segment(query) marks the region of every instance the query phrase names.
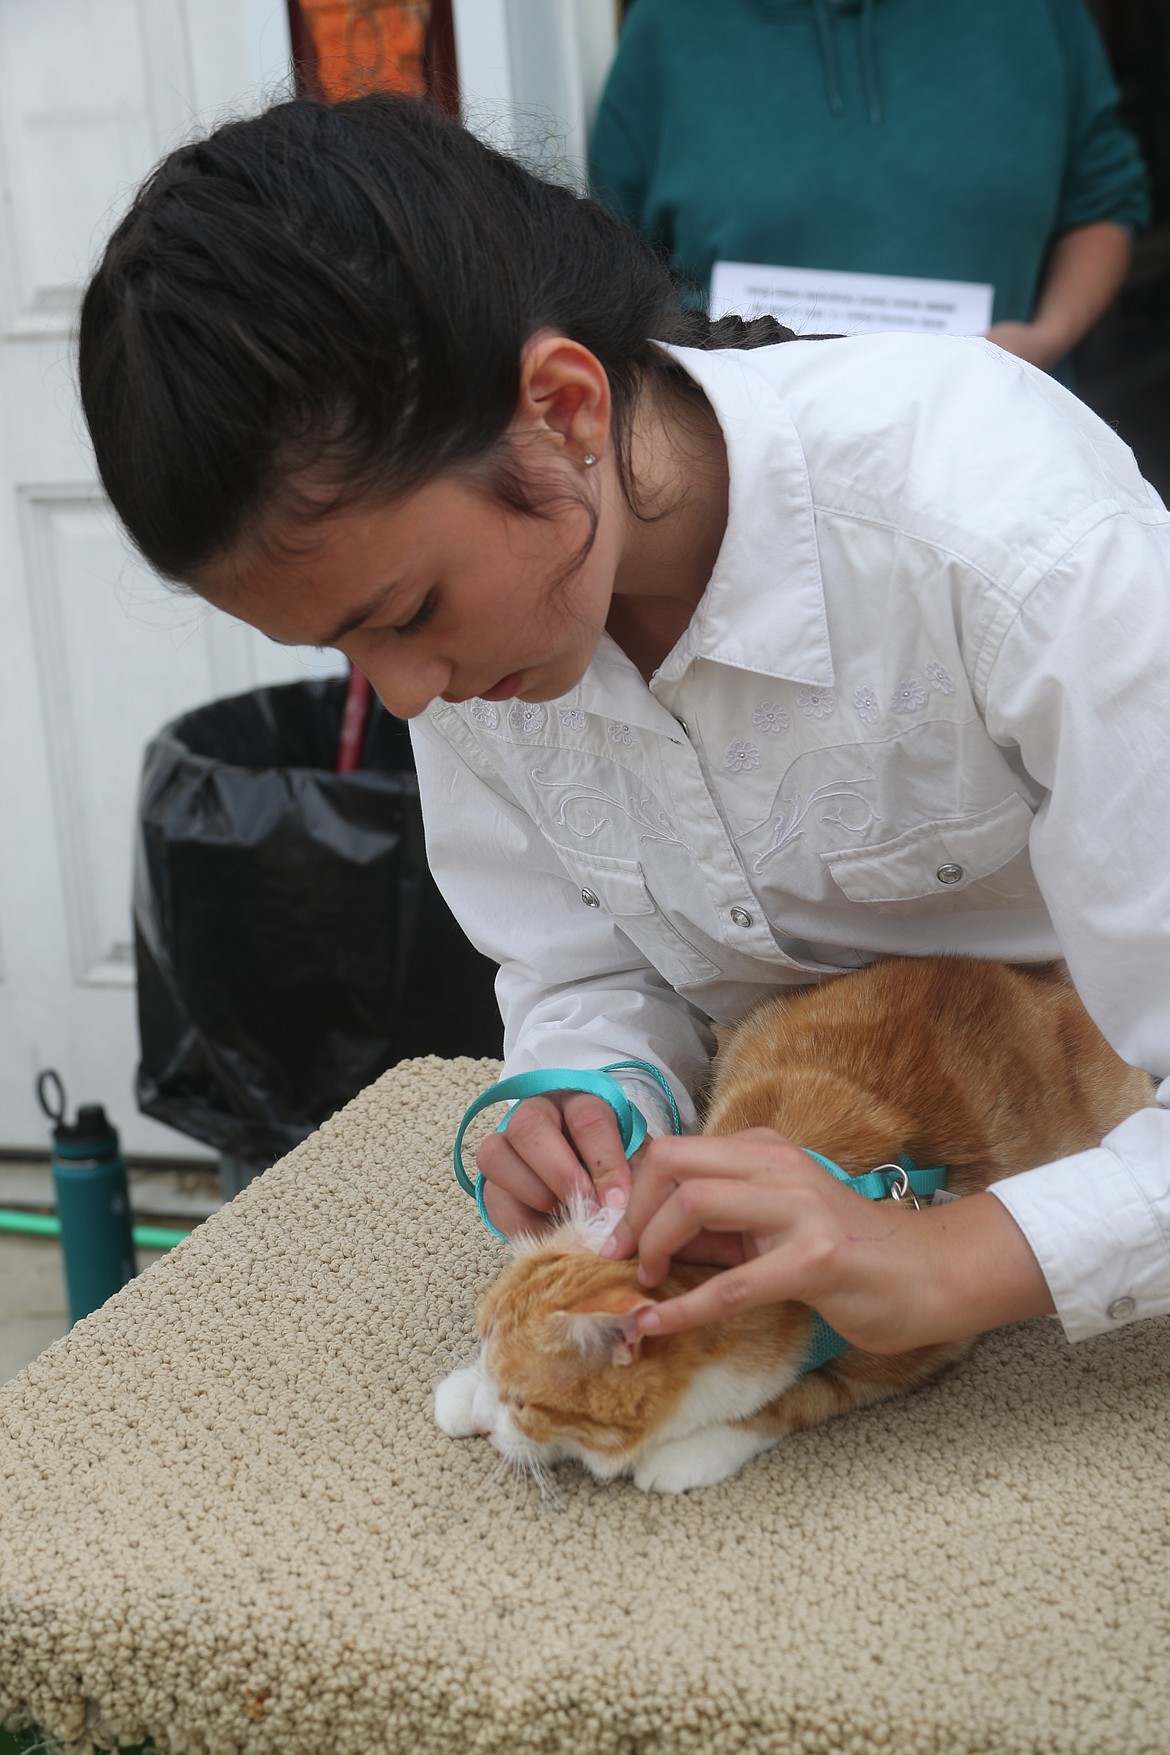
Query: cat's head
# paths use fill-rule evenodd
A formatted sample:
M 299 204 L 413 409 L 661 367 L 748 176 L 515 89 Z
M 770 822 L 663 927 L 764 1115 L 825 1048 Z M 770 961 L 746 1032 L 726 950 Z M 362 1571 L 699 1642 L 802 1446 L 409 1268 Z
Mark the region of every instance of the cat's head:
M 476 1318 L 482 1341 L 482 1386 L 476 1397 L 476 1424 L 505 1456 L 520 1464 L 576 1458 L 605 1479 L 621 1471 L 630 1456 L 665 1424 L 683 1396 L 689 1377 L 687 1337 L 642 1337 L 635 1331 L 634 1314 L 652 1300 L 636 1279 L 637 1262 L 604 1260 L 595 1252 L 619 1216 L 577 1204 L 553 1233 L 517 1244 L 514 1259 L 480 1301 Z M 667 1296 L 684 1288 L 668 1281 L 654 1295 Z

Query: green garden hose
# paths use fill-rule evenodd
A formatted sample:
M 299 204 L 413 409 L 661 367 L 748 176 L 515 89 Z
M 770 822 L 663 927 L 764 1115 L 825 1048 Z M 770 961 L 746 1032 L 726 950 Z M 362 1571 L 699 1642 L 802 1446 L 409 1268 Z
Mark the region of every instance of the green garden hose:
M 60 1233 L 60 1223 L 56 1217 L 39 1215 L 0 1209 L 0 1231 L 30 1235 L 58 1237 Z M 169 1250 L 184 1240 L 189 1233 L 147 1226 L 135 1226 L 132 1230 L 133 1242 L 137 1248 L 161 1250 Z

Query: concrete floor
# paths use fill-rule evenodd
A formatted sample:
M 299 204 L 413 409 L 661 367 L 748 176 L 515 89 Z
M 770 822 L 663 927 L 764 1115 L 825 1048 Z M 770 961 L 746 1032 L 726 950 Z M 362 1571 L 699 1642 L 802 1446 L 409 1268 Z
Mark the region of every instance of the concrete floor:
M 60 1247 L 56 1239 L 0 1233 L 0 1383 L 7 1382 L 70 1327 Z M 193 1226 L 221 1203 L 219 1181 L 214 1171 L 130 1172 L 132 1210 L 135 1222 L 160 1224 L 177 1231 Z M 46 1163 L 0 1163 L 0 1208 L 52 1211 L 53 1202 L 51 1174 Z M 138 1250 L 137 1258 L 140 1271 L 159 1258 L 158 1251 Z

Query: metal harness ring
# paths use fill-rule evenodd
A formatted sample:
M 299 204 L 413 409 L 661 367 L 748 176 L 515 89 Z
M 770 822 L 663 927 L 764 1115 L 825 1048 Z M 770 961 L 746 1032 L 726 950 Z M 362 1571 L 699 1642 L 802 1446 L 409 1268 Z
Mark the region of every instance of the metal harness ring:
M 921 1211 L 921 1205 L 910 1184 L 908 1173 L 904 1165 L 889 1163 L 875 1167 L 877 1171 L 889 1171 L 895 1173 L 897 1179 L 889 1191 L 889 1198 L 896 1203 L 908 1200 L 916 1211 Z

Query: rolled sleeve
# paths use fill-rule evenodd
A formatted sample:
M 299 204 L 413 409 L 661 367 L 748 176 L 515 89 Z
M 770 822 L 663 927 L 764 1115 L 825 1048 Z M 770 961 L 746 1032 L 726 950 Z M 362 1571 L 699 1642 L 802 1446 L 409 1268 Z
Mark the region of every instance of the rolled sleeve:
M 1132 1320 L 1170 1313 L 1170 1114 L 1162 1107 L 1139 1111 L 1107 1136 L 1101 1146 L 991 1185 L 990 1191 L 1003 1203 L 1022 1230 L 1044 1274 L 1067 1338 L 1074 1342 L 1112 1330 Z M 1161 1091 L 1170 1097 L 1170 1084 Z

